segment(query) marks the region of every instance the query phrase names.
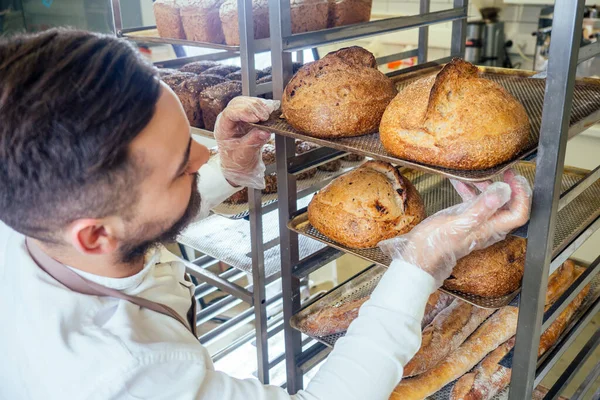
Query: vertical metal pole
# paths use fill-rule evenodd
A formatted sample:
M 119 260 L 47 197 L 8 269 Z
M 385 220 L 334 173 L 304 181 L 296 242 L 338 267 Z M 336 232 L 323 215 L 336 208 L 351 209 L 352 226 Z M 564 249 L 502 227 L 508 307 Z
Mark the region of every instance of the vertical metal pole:
M 115 35 L 119 37 L 121 36 L 121 32 L 123 28 L 122 23 L 121 9 L 120 4 L 120 0 L 111 0 L 110 5 L 112 13 L 112 19 Z
M 429 26 L 419 28 L 418 49 L 418 64 L 427 63 L 428 51 Z M 430 12 L 430 0 L 420 0 L 420 14 L 425 14 Z
M 544 304 L 555 226 L 568 131 L 579 46 L 582 33 L 583 0 L 555 0 L 553 31 L 545 91 L 540 137 L 537 160 L 532 212 L 529 229 L 526 258 L 521 297 L 509 399 L 520 400 L 531 398 L 535 376 Z
M 250 232 L 252 253 L 253 301 L 255 317 L 255 324 L 257 355 L 257 377 L 263 383 L 268 384 L 270 380 L 269 369 L 266 299 L 263 226 L 262 213 L 262 190 L 249 189 L 249 214 Z M 256 95 L 255 46 L 252 7 L 252 0 L 238 0 L 238 18 L 240 38 L 240 55 L 242 79 L 242 94 L 246 96 L 252 96 Z
M 452 21 L 451 51 L 451 56 L 460 57 L 464 56 L 466 37 L 466 30 L 467 18 L 465 18 Z M 465 7 L 468 11 L 468 0 L 454 0 L 454 8 Z
M 303 388 L 303 375 L 297 364 L 297 360 L 302 351 L 301 334 L 292 328 L 289 323 L 291 317 L 300 307 L 300 281 L 292 275 L 292 268 L 298 261 L 298 235 L 287 228 L 287 223 L 292 212 L 296 211 L 297 203 L 296 178 L 288 173 L 288 159 L 295 155 L 295 143 L 294 139 L 276 135 L 276 151 L 278 186 L 280 243 L 281 259 L 285 346 L 287 381 L 287 391 L 292 394 Z M 286 0 L 269 0 L 269 9 L 271 44 L 273 95 L 275 99 L 281 99 L 285 85 L 290 79 L 292 72 L 291 53 L 283 52 L 283 39 L 291 35 L 290 1 Z

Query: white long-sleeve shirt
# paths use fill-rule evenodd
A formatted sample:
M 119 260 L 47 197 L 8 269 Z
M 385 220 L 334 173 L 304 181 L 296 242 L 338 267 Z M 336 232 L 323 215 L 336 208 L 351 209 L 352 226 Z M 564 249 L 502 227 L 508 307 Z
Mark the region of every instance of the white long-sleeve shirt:
M 25 247 L 24 237 L 0 222 L 0 400 L 138 399 L 209 400 L 334 400 L 386 400 L 402 375 L 402 367 L 416 352 L 420 344 L 420 324 L 427 298 L 434 288 L 433 278 L 412 265 L 393 262 L 344 338 L 340 339 L 328 359 L 304 391 L 292 396 L 279 387 L 262 385 L 255 379 L 239 380 L 214 370 L 208 352 L 181 324 L 172 318 L 118 299 L 80 294 L 69 290 L 49 276 L 34 263 Z M 185 267 L 178 262 L 156 264 L 152 258 L 139 273 L 131 277 L 114 279 L 78 272 L 87 278 L 105 286 L 170 306 L 184 317 L 188 309 L 192 288 L 184 279 Z M 213 164 L 200 169 L 200 187 L 204 205 L 217 203 L 235 191 Z

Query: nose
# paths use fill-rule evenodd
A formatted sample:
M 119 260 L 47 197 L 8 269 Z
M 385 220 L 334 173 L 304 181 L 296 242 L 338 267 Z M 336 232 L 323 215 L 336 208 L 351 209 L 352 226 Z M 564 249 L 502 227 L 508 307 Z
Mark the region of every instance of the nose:
M 195 174 L 202 166 L 208 162 L 210 155 L 209 151 L 207 147 L 199 143 L 194 140 L 192 140 L 190 152 L 190 160 L 188 164 L 188 168 L 187 172 L 190 174 Z

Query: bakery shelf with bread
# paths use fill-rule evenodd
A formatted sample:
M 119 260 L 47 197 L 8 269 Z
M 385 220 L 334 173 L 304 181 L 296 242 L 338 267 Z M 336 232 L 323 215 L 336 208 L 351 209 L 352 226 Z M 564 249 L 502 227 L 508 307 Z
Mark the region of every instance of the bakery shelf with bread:
M 361 187 L 359 170 L 355 170 L 333 182 L 323 190 L 325 205 L 333 195 L 338 206 L 330 211 L 320 205 L 322 194 L 317 194 L 307 209 L 300 209 L 288 224 L 289 228 L 299 233 L 384 267 L 388 266 L 390 261 L 375 245 L 386 236 L 380 236 L 386 219 L 378 215 L 378 207 L 370 208 L 370 194 L 361 189 L 353 192 L 352 187 Z M 477 251 L 460 260 L 455 269 L 455 273 L 447 281 L 443 290 L 466 301 L 482 307 L 497 308 L 508 304 L 519 292 L 524 263 L 525 240 L 514 236 L 487 249 Z M 553 247 L 553 257 L 558 256 L 574 238 L 591 225 L 600 215 L 600 204 L 596 201 L 600 196 L 600 182 L 596 182 L 566 207 L 559 211 Z M 431 215 L 438 211 L 459 203 L 461 199 L 447 179 L 439 175 L 404 169 L 399 169 L 403 177 L 416 189 L 425 211 L 425 215 Z M 563 193 L 579 182 L 586 175 L 584 170 L 565 168 L 561 189 Z M 535 174 L 535 165 L 529 161 L 516 164 L 516 170 L 532 182 Z M 339 216 L 341 222 L 337 225 L 319 224 L 324 219 L 335 222 Z M 367 178 L 366 185 L 375 185 L 373 178 Z M 493 280 L 483 279 L 486 275 L 499 278 Z M 356 207 L 357 202 L 365 208 Z M 378 188 L 376 193 L 381 193 L 382 189 Z M 340 202 L 346 203 L 340 207 Z
M 396 389 L 390 400 L 419 400 L 427 398 L 433 400 L 479 400 L 504 398 L 510 379 L 511 370 L 499 364 L 513 348 L 517 321 L 517 306 L 509 305 L 497 310 L 480 309 L 458 299 L 449 303 L 437 292 L 430 297 L 426 310 L 434 310 L 436 304 L 441 305 L 435 312 L 431 321 L 423 326 L 423 338 L 420 350 L 405 367 L 404 379 Z M 342 335 L 356 316 L 360 307 L 365 302 L 384 272 L 382 267 L 374 266 L 307 305 L 291 319 L 291 323 L 294 328 L 332 347 Z M 543 333 L 539 349 L 539 365 L 543 363 L 545 356 L 553 353 L 572 332 L 579 318 L 592 310 L 600 298 L 600 277 L 594 275 L 592 279 L 578 295 L 568 301 L 560 315 Z M 570 261 L 550 276 L 546 302 L 546 310 L 563 300 L 569 288 L 587 269 Z
M 275 133 L 296 138 L 310 138 L 320 145 L 357 153 L 384 161 L 468 181 L 487 180 L 513 165 L 516 161 L 534 155 L 538 144 L 545 84 L 545 79 L 534 78 L 530 72 L 486 67 L 477 67 L 457 59 L 443 66 L 425 68 L 389 78 L 377 71 L 373 58 L 366 50 L 354 47 L 331 53 L 317 62 L 305 65 L 289 82 L 283 95 L 282 110 L 260 126 Z M 600 79 L 581 79 L 576 82 L 568 137 L 572 137 L 600 121 Z M 315 96 L 316 91 L 323 91 L 326 96 Z

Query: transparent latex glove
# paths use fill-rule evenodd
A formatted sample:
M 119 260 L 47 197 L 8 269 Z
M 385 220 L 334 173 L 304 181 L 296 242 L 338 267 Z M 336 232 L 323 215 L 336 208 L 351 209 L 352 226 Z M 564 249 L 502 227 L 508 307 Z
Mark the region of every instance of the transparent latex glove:
M 439 288 L 449 276 L 458 260 L 473 251 L 485 248 L 504 239 L 509 232 L 526 223 L 529 218 L 532 192 L 528 182 L 524 177 L 516 175 L 513 171 L 507 171 L 504 175 L 504 182 L 484 182 L 474 185 L 482 192 L 478 195 L 476 190 L 461 182 L 453 181 L 453 185 L 461 196 L 464 202 L 434 214 L 423 221 L 407 234 L 381 242 L 379 246 L 383 252 L 394 260 L 405 261 L 418 267 L 433 276 Z
M 215 124 L 214 135 L 219 150 L 221 167 L 224 176 L 233 186 L 244 186 L 257 189 L 264 189 L 265 185 L 264 178 L 265 167 L 262 157 L 261 148 L 267 143 L 271 136 L 270 134 L 257 128 L 253 128 L 247 124 L 267 120 L 272 112 L 279 108 L 279 102 L 271 100 L 241 96 L 233 99 L 219 115 Z

